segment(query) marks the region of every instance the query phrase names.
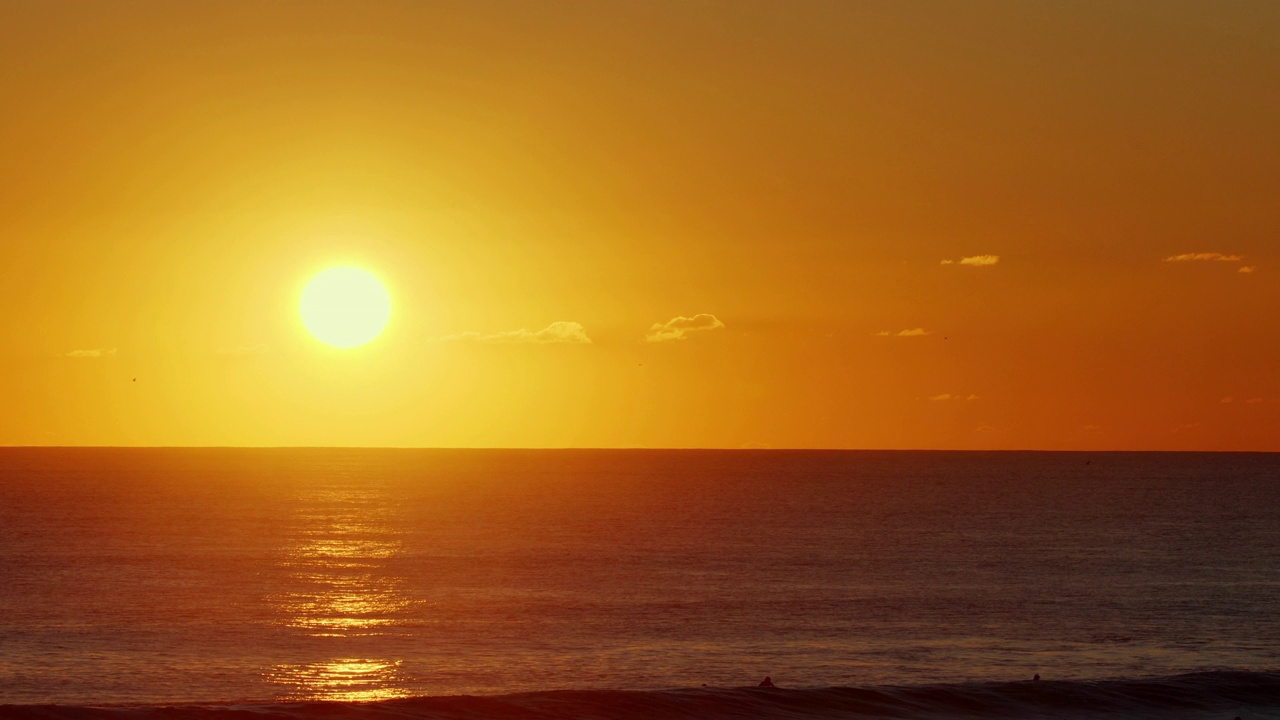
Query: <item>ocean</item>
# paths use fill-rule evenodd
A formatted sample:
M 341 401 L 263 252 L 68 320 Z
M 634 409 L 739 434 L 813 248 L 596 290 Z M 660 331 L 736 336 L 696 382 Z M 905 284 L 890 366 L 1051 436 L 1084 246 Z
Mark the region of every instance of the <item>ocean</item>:
M 5 449 L 0 456 L 0 715 L 11 717 L 301 716 L 723 718 L 997 717 L 1280 718 L 1280 454 L 834 451 L 227 449 Z M 777 689 L 754 687 L 768 675 Z

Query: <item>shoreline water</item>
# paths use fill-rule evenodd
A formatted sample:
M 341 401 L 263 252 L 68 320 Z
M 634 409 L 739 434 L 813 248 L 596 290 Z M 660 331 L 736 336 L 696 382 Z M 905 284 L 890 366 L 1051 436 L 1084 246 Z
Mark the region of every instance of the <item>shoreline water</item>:
M 1237 716 L 1251 720 L 1280 717 L 1280 672 L 1214 671 L 1155 678 L 1072 681 L 1051 679 L 928 685 L 900 685 L 803 688 L 711 687 L 658 690 L 553 690 L 494 695 L 427 696 L 366 702 L 324 701 L 70 705 L 53 704 L 0 705 L 0 717 L 22 720 L 201 720 L 205 718 L 253 718 L 259 720 L 305 720 L 317 718 L 407 718 L 465 720 L 568 718 L 639 720 L 643 718 L 700 718 L 711 720 L 750 717 L 762 720 L 907 717 L 942 720 L 1039 717 L 1071 719 L 1104 717 L 1227 720 Z

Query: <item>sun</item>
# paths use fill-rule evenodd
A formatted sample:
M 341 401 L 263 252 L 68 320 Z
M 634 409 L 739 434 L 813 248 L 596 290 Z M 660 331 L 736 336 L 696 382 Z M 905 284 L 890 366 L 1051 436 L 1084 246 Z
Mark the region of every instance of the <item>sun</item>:
M 348 348 L 366 344 L 380 335 L 388 323 L 391 313 L 390 296 L 382 282 L 371 272 L 355 266 L 339 266 L 325 269 L 313 277 L 302 291 L 299 307 L 302 324 L 318 340 L 333 347 Z

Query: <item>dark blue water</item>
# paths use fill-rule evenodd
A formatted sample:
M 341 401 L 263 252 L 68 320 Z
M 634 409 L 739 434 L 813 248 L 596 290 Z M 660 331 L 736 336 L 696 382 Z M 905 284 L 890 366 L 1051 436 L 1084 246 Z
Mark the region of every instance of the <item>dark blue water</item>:
M 747 716 L 785 716 L 756 703 L 798 703 L 800 716 L 861 712 L 864 692 L 943 714 L 988 701 L 1015 713 L 1081 712 L 1075 699 L 1115 696 L 1127 713 L 1171 716 L 1168 709 L 1144 711 L 1124 693 L 1182 698 L 1177 707 L 1213 716 L 1231 706 L 1256 717 L 1269 712 L 1280 666 L 1280 455 L 749 451 L 106 450 L 0 449 L 0 703 L 32 704 L 275 703 L 306 700 L 387 701 L 413 715 L 483 712 L 395 698 L 504 693 L 522 712 L 557 703 L 673 703 L 691 717 L 737 712 L 734 703 L 748 703 Z M 771 675 L 782 689 L 732 690 Z M 1031 690 L 1022 681 L 1039 672 L 1046 680 Z

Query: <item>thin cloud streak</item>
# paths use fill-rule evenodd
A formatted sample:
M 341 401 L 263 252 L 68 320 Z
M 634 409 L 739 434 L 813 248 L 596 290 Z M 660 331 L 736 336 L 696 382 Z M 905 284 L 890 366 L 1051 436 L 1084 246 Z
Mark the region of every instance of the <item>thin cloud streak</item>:
M 1162 262 L 1188 262 L 1207 261 L 1230 262 L 1240 262 L 1245 258 L 1241 255 L 1233 254 L 1226 254 L 1215 252 L 1198 252 L 1196 253 L 1185 253 L 1164 258 Z
M 931 331 L 928 331 L 921 327 L 905 329 L 896 333 L 886 330 L 873 333 L 871 334 L 876 337 L 916 337 L 931 334 Z
M 538 331 L 523 329 L 487 334 L 476 332 L 467 332 L 433 339 L 432 342 L 453 342 L 464 341 L 500 344 L 551 344 L 555 343 L 572 344 L 589 344 L 593 341 L 586 335 L 584 326 L 580 323 L 568 321 L 557 321 Z
M 1000 259 L 998 255 L 988 255 L 981 255 L 962 257 L 958 262 L 959 265 L 972 266 L 989 266 L 998 264 Z M 945 259 L 941 261 L 941 265 L 956 265 L 957 261 L 950 259 Z

